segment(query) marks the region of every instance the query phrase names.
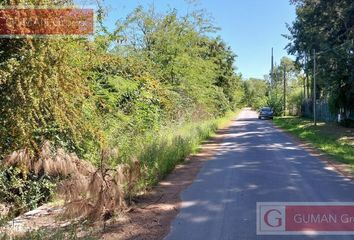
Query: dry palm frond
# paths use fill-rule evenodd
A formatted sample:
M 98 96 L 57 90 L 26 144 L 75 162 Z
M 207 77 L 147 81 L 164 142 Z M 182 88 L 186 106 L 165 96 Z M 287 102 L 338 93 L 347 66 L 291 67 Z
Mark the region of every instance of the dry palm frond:
M 45 141 L 42 145 L 39 154 L 37 158 L 30 156 L 29 151 L 26 149 L 15 151 L 4 159 L 3 163 L 5 167 L 12 166 L 25 166 L 28 170 L 33 172 L 36 174 L 45 174 L 49 176 L 60 177 L 66 177 L 70 175 L 75 175 L 79 173 L 88 176 L 90 173 L 95 171 L 93 166 L 89 163 L 85 161 L 81 160 L 74 154 L 68 154 L 62 149 L 58 149 L 55 153 L 52 149 L 51 145 L 49 141 Z
M 64 216 L 71 219 L 76 218 L 82 216 L 86 216 L 90 214 L 93 211 L 94 207 L 91 203 L 80 200 L 78 201 L 72 201 L 66 204 L 66 209 L 64 213 Z
M 141 167 L 139 162 L 135 157 L 130 164 L 120 164 L 114 169 L 108 168 L 106 164 L 107 159 L 117 157 L 118 153 L 117 149 L 109 150 L 103 150 L 101 156 L 101 161 L 100 166 L 96 168 L 88 162 L 80 159 L 74 153 L 68 154 L 62 149 L 53 150 L 49 141 L 45 141 L 42 145 L 38 158 L 31 157 L 29 153 L 26 149 L 16 151 L 4 159 L 5 166 L 26 166 L 28 170 L 38 174 L 45 174 L 49 176 L 60 177 L 66 178 L 58 186 L 58 193 L 66 201 L 65 208 L 66 206 L 65 216 L 70 218 L 77 217 L 87 217 L 92 220 L 102 219 L 107 221 L 107 216 L 113 216 L 115 210 L 126 207 L 125 198 L 132 194 L 141 174 Z
M 104 181 L 103 177 L 100 173 L 99 171 L 98 171 L 94 173 L 91 178 L 90 181 L 88 188 L 88 193 L 87 191 L 88 198 L 95 199 L 95 200 L 99 198 L 99 195 L 103 185 L 104 185 Z
M 92 220 L 99 220 L 97 219 L 107 220 L 107 216 L 112 216 L 116 210 L 126 207 L 125 199 L 127 192 L 134 188 L 134 185 L 137 181 L 140 171 L 140 165 L 138 161 L 134 160 L 131 165 L 123 164 L 118 165 L 116 169 L 108 169 L 102 165 L 88 178 L 90 179 L 84 199 L 81 195 L 70 194 L 73 198 L 70 200 L 76 204 L 80 202 L 93 206 L 89 212 L 81 212 L 81 216 L 85 215 L 87 217 Z M 69 203 L 67 206 L 67 212 L 77 211 L 71 207 L 77 207 Z M 72 187 L 76 187 L 73 184 Z
M 15 166 L 24 166 L 28 169 L 31 169 L 32 167 L 32 163 L 30 154 L 28 150 L 27 149 L 23 149 L 21 150 L 15 151 L 11 154 L 6 157 L 5 158 L 2 162 L 4 165 L 4 167 Z
M 134 189 L 135 186 L 141 174 L 140 169 L 141 171 L 140 162 L 135 158 L 133 158 L 131 165 L 129 169 L 128 182 L 128 191 L 130 195 Z
M 115 188 L 112 190 L 116 192 L 115 196 L 115 200 L 116 204 L 120 207 L 124 207 L 125 205 L 124 198 L 126 195 L 124 187 L 125 183 L 126 185 L 127 179 L 126 181 L 127 175 L 127 170 L 129 170 L 129 166 L 125 164 L 124 165 L 122 164 L 117 167 L 113 176 L 113 180 L 115 184 Z
M 63 197 L 66 202 L 76 201 L 81 200 L 86 198 L 86 195 L 88 191 L 89 186 L 90 178 L 79 174 L 69 178 L 62 182 L 58 185 L 58 194 Z
M 86 161 L 84 161 L 78 158 L 77 155 L 72 153 L 71 155 L 70 153 L 70 157 L 75 165 L 77 169 L 77 170 L 81 175 L 88 176 L 92 175 L 96 170 L 96 169 L 93 165 Z

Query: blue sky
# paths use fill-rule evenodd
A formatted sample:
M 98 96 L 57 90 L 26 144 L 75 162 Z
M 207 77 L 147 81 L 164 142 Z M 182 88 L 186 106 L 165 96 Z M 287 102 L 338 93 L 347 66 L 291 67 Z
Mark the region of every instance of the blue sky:
M 204 8 L 213 16 L 215 24 L 221 28 L 219 35 L 231 46 L 233 51 L 238 55 L 236 66 L 244 78 L 254 77 L 261 78 L 270 71 L 270 56 L 271 48 L 274 47 L 275 62 L 279 62 L 281 57 L 288 55 L 284 49 L 287 44 L 288 40 L 282 37 L 281 34 L 288 34 L 285 23 L 291 23 L 295 18 L 295 11 L 294 6 L 290 5 L 289 0 L 200 0 L 198 3 L 199 8 Z M 179 12 L 183 13 L 188 10 L 188 5 L 185 0 L 104 0 L 105 5 L 109 8 L 107 24 L 113 26 L 116 19 L 123 18 L 132 10 L 139 5 L 147 6 L 153 3 L 160 12 L 170 8 L 176 8 Z

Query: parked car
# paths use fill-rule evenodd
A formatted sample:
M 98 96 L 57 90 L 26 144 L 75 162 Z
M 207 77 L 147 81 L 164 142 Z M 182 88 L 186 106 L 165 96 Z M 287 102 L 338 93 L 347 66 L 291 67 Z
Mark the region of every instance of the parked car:
M 273 119 L 273 110 L 269 107 L 262 107 L 259 112 L 259 114 L 258 118 L 261 119 Z

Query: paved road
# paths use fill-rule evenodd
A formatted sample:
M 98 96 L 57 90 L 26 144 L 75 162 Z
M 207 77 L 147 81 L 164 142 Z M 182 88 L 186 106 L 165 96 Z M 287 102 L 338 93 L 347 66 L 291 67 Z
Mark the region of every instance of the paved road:
M 238 120 L 233 122 L 214 159 L 205 163 L 193 184 L 182 193 L 182 208 L 179 214 L 172 224 L 171 232 L 165 239 L 170 240 L 209 240 L 228 239 L 239 240 L 262 239 L 270 240 L 291 239 L 354 239 L 354 236 L 262 236 L 256 235 L 256 202 L 333 202 L 337 201 L 354 202 L 354 184 L 343 177 L 335 171 L 328 169 L 325 164 L 318 159 L 311 156 L 294 142 L 285 134 L 275 129 L 270 122 L 258 120 L 255 112 L 245 109 L 240 115 Z

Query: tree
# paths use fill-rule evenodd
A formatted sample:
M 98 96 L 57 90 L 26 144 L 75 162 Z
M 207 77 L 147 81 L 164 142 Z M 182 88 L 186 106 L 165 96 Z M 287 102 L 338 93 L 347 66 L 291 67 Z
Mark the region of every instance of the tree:
M 90 93 L 87 82 L 87 69 L 89 64 L 90 52 L 84 51 L 88 44 L 87 40 L 77 39 L 36 39 L 26 38 L 24 39 L 0 39 L 0 131 L 0 157 L 20 148 L 26 148 L 35 154 L 43 140 L 50 140 L 57 145 L 82 153 L 84 143 L 88 139 L 98 139 L 93 126 L 89 126 L 84 123 L 85 115 L 85 109 L 90 103 L 86 100 Z M 32 4 L 42 5 L 42 1 L 32 1 Z M 68 5 L 71 1 L 65 1 Z
M 279 65 L 274 65 L 273 85 L 271 88 L 270 93 L 268 99 L 268 105 L 272 107 L 276 115 L 287 114 L 289 111 L 293 114 L 297 114 L 301 104 L 299 100 L 303 99 L 302 87 L 303 79 L 302 74 L 296 63 L 291 59 L 287 57 L 283 57 L 281 60 Z
M 240 104 L 243 91 L 239 75 L 235 73 L 235 62 L 236 56 L 221 38 L 213 38 L 210 33 L 216 30 L 202 11 L 196 11 L 181 17 L 175 9 L 161 15 L 152 9 L 138 7 L 124 21 L 118 21 L 116 29 L 110 32 L 102 24 L 92 39 L 74 38 L 48 38 L 0 39 L 0 160 L 14 167 L 8 174 L 4 169 L 0 168 L 0 181 L 9 181 L 9 187 L 19 199 L 25 198 L 14 181 L 9 180 L 19 178 L 24 181 L 29 177 L 35 181 L 44 177 L 61 177 L 67 179 L 68 175 L 67 167 L 59 160 L 64 159 L 69 166 L 79 158 L 91 162 L 99 168 L 102 173 L 97 175 L 100 179 L 115 177 L 106 173 L 117 167 L 126 174 L 128 169 L 118 167 L 133 165 L 132 159 L 138 155 L 142 164 L 136 164 L 136 168 L 145 172 L 139 180 L 140 188 L 155 182 L 191 151 L 191 139 L 197 141 L 204 137 L 203 129 L 199 127 L 199 122 L 212 119 L 223 115 Z M 172 134 L 177 126 L 190 124 L 192 122 L 198 122 L 194 135 L 186 137 Z M 70 1 L 29 0 L 24 2 L 35 5 L 49 2 L 55 5 Z M 41 164 L 54 168 L 56 172 L 53 176 L 41 168 L 36 168 Z M 104 181 L 104 185 L 100 192 L 109 198 L 108 181 Z M 100 8 L 98 18 L 101 24 L 103 13 Z M 163 130 L 172 132 L 167 136 L 159 133 Z M 107 153 L 116 153 L 118 148 L 120 153 L 107 157 Z M 104 195 L 97 195 L 98 199 Z M 120 200 L 123 194 L 119 194 Z
M 266 101 L 268 92 L 268 86 L 267 81 L 259 79 L 251 78 L 247 80 L 246 79 L 243 83 L 244 91 L 244 103 L 248 106 L 253 108 L 257 110 L 262 107 L 266 105 Z
M 288 38 L 291 42 L 288 46 L 288 52 L 297 56 L 297 63 L 305 68 L 305 73 L 310 73 L 313 66 L 313 50 L 316 50 L 317 70 L 316 74 L 318 79 L 316 88 L 318 93 L 317 98 L 323 97 L 331 99 L 332 103 L 337 109 L 342 108 L 348 116 L 350 109 L 354 107 L 354 72 L 353 68 L 354 62 L 354 47 L 353 43 L 354 35 L 353 29 L 354 25 L 353 17 L 354 13 L 354 2 L 350 0 L 340 0 L 336 1 L 322 0 L 317 1 L 305 0 L 293 0 L 291 1 L 296 7 L 297 17 L 295 22 L 289 28 L 290 34 Z M 309 60 L 305 67 L 305 57 Z
M 152 9 L 146 10 L 139 6 L 127 19 L 118 23 L 118 35 L 122 35 L 124 43 L 115 45 L 115 52 L 136 57 L 147 66 L 146 71 L 161 84 L 168 87 L 171 95 L 178 97 L 181 105 L 177 107 L 181 110 L 193 113 L 194 109 L 203 109 L 206 115 L 221 115 L 238 104 L 238 92 L 240 88 L 240 77 L 235 74 L 234 63 L 236 57 L 228 46 L 219 38 L 214 39 L 207 36 L 206 33 L 212 33 L 215 29 L 208 19 L 203 18 L 203 14 L 199 12 L 193 12 L 184 16 L 178 16 L 177 11 L 173 10 L 165 15 L 159 15 Z

